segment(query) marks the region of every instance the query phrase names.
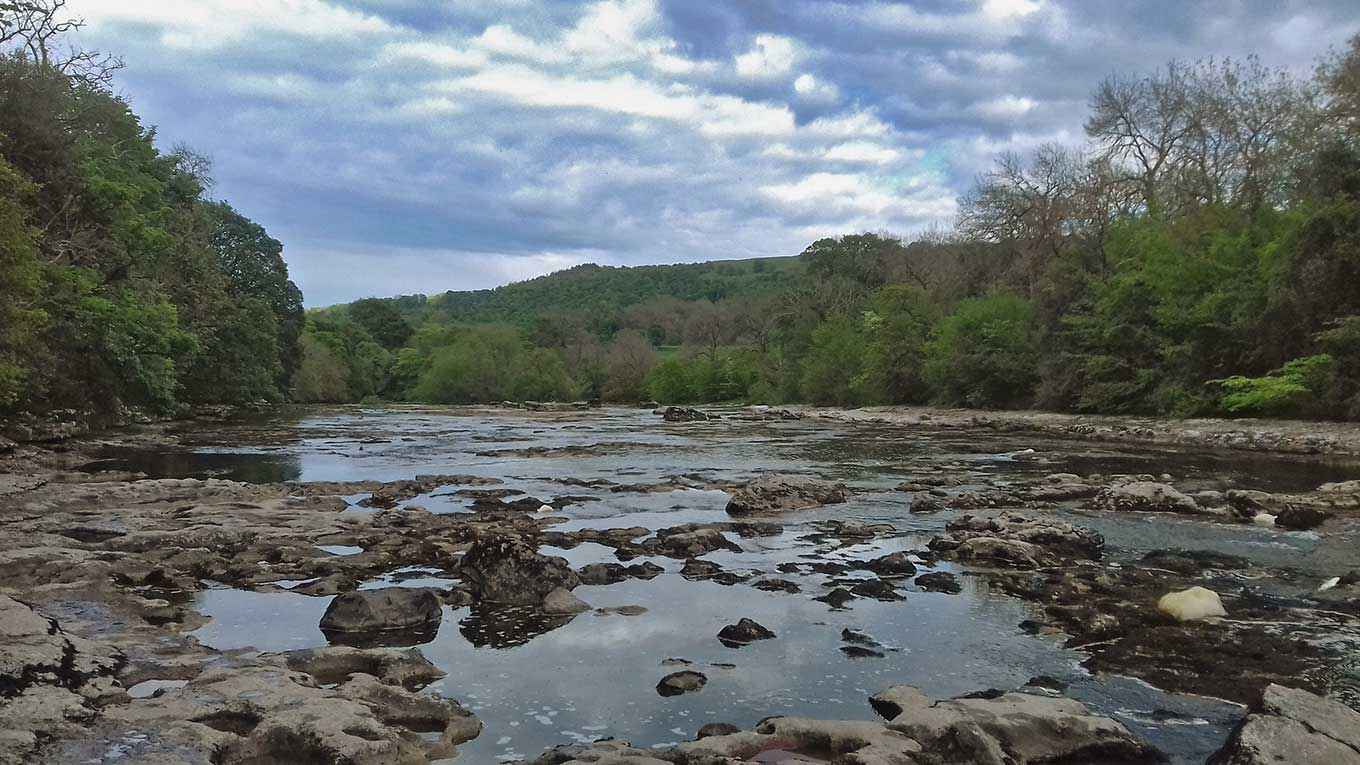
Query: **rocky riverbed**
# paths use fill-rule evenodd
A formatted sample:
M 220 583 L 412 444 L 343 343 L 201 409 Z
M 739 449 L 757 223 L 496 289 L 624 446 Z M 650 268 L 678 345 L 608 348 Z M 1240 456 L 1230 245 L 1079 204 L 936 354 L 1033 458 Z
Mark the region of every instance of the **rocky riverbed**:
M 47 444 L 0 443 L 0 762 L 544 762 L 702 763 L 1206 762 L 1360 761 L 1360 452 L 1360 429 L 1228 424 L 1028 419 L 970 413 L 736 409 L 707 411 L 354 408 L 266 414 L 240 420 L 162 424 Z

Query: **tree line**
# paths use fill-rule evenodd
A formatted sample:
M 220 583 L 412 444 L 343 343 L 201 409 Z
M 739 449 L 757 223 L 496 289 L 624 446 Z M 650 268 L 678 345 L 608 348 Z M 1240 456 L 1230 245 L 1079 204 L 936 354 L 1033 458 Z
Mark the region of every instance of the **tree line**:
M 82 24 L 65 13 L 65 0 L 0 0 L 0 296 L 0 416 L 70 409 L 112 416 L 130 407 L 171 414 L 194 404 L 286 401 L 301 357 L 302 294 L 288 277 L 280 243 L 225 202 L 211 198 L 210 162 L 187 148 L 158 149 L 155 135 L 109 87 L 121 63 L 116 57 L 68 46 L 65 36 Z
M 1044 145 L 1027 154 L 1002 154 L 962 200 L 957 223 L 907 243 L 885 234 L 863 234 L 815 241 L 782 274 L 777 290 L 678 297 L 630 287 L 625 270 L 611 275 L 610 289 L 592 294 L 586 274 L 504 294 L 442 300 L 497 305 L 495 316 L 440 313 L 422 299 L 368 300 L 311 316 L 298 395 L 304 400 L 354 400 L 371 397 L 456 403 L 531 398 L 654 399 L 665 402 L 805 402 L 846 406 L 910 403 L 1173 415 L 1257 415 L 1360 419 L 1360 37 L 1343 50 L 1323 57 L 1314 76 L 1301 78 L 1249 59 L 1171 63 L 1153 72 L 1110 76 L 1092 93 L 1083 146 Z M 588 307 L 535 310 L 554 286 L 593 298 Z

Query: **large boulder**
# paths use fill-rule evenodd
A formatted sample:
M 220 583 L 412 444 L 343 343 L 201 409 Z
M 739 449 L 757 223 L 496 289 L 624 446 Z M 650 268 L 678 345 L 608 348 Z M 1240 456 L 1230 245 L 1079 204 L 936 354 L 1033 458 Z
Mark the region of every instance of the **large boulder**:
M 732 516 L 771 515 L 793 510 L 846 502 L 849 495 L 847 488 L 842 484 L 804 477 L 788 476 L 769 476 L 760 478 L 732 491 L 726 510 Z
M 1185 590 L 1169 593 L 1160 598 L 1157 605 L 1159 611 L 1181 622 L 1201 620 L 1212 617 L 1223 617 L 1227 615 L 1218 593 L 1203 587 L 1197 586 Z
M 1360 713 L 1334 701 L 1303 691 L 1272 684 L 1265 689 L 1260 700 L 1234 731 L 1223 748 L 1210 759 L 1211 765 L 1275 765 L 1279 763 L 1327 763 L 1331 765 L 1360 765 Z
M 521 605 L 540 605 L 551 591 L 561 588 L 569 591 L 581 583 L 578 575 L 563 558 L 544 556 L 519 537 L 508 535 L 486 535 L 477 539 L 463 557 L 459 567 L 460 576 L 477 599 L 482 602 Z
M 687 525 L 657 530 L 654 538 L 643 543 L 644 549 L 675 558 L 695 558 L 719 550 L 741 552 L 741 547 L 728 539 L 721 529 L 710 526 Z
M 374 635 L 380 633 L 408 632 L 432 636 L 442 620 L 442 608 L 440 600 L 432 590 L 420 588 L 388 587 L 378 589 L 353 591 L 335 597 L 321 618 L 320 627 L 327 636 L 342 643 L 345 635 Z
M 946 524 L 947 535 L 933 538 L 929 544 L 930 549 L 946 557 L 1015 568 L 1031 569 L 1081 559 L 1098 560 L 1103 553 L 1104 540 L 1101 535 L 1088 529 L 1063 522 L 1031 517 L 1010 512 L 992 517 L 967 515 Z
M 1095 506 L 1100 509 L 1117 512 L 1159 512 L 1189 514 L 1197 514 L 1204 512 L 1195 500 L 1167 484 L 1148 481 L 1133 481 L 1113 485 L 1101 490 L 1094 500 Z

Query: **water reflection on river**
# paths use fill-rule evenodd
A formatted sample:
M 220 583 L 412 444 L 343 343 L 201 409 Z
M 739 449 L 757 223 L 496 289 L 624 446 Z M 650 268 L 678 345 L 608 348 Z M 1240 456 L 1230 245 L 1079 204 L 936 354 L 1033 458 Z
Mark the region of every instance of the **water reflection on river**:
M 988 591 L 982 581 L 965 575 L 960 596 L 910 590 L 902 603 L 859 599 L 839 611 L 811 598 L 826 592 L 828 576 L 790 566 L 778 575 L 800 586 L 800 594 L 784 594 L 682 579 L 678 561 L 653 558 L 666 572 L 650 580 L 579 588 L 575 593 L 594 607 L 643 606 L 647 612 L 632 616 L 591 612 L 566 621 L 524 612 L 447 609 L 442 627 L 423 652 L 450 674 L 433 689 L 469 704 L 487 724 L 482 737 L 462 747 L 467 763 L 532 757 L 551 744 L 615 735 L 646 747 L 688 739 L 706 722 L 725 721 L 745 727 L 773 714 L 870 719 L 866 696 L 895 683 L 909 683 L 941 697 L 988 688 L 1013 689 L 1042 674 L 1071 683 L 1069 694 L 1120 720 L 1185 762 L 1200 762 L 1222 742 L 1239 711 L 1231 705 L 1161 693 L 1130 679 L 1089 677 L 1078 665 L 1082 657 L 1053 639 L 1024 635 L 1016 626 L 1029 615 L 1023 603 Z M 682 475 L 694 483 L 739 481 L 761 472 L 808 473 L 845 481 L 859 490 L 848 505 L 788 516 L 781 535 L 751 539 L 732 538 L 743 550 L 705 556 L 729 570 L 774 570 L 828 556 L 868 559 L 893 550 L 917 549 L 953 515 L 912 516 L 896 484 L 909 477 L 942 474 L 982 482 L 1055 473 L 1169 472 L 1214 486 L 1228 480 L 1241 487 L 1299 488 L 1349 476 L 1334 466 L 1195 452 L 1105 447 L 1016 434 L 890 429 L 811 421 L 752 422 L 736 420 L 670 425 L 646 411 L 618 409 L 552 414 L 480 409 L 347 409 L 305 413 L 183 432 L 184 449 L 110 452 L 98 467 L 141 470 L 157 476 L 215 476 L 248 481 L 398 479 L 424 474 L 463 474 L 503 479 L 505 486 L 545 500 L 568 494 L 594 497 L 566 507 L 559 530 L 635 526 L 658 529 L 683 523 L 725 521 L 723 491 L 689 489 L 653 493 L 613 492 L 581 486 L 595 479 L 640 485 Z M 202 593 L 199 608 L 214 619 L 196 635 L 214 647 L 284 650 L 325 644 L 317 623 L 330 598 L 219 589 Z M 1101 519 L 1118 556 L 1197 537 L 1246 555 L 1271 532 L 1242 526 L 1223 538 L 1222 529 L 1180 520 L 1130 528 Z M 895 533 L 865 545 L 841 546 L 816 533 L 827 518 L 892 524 Z M 710 677 L 703 692 L 662 698 L 653 687 L 681 658 Z M 724 647 L 715 637 L 723 624 L 751 617 L 780 636 L 738 649 Z M 869 633 L 884 646 L 882 658 L 852 659 L 842 652 L 841 630 L 850 627 Z M 407 502 L 437 512 L 465 512 L 472 500 L 445 487 Z M 406 571 L 367 585 L 448 586 L 438 572 Z M 571 550 L 545 549 L 580 565 L 613 559 L 611 549 L 587 543 Z M 1305 535 L 1274 535 L 1295 556 L 1311 544 Z

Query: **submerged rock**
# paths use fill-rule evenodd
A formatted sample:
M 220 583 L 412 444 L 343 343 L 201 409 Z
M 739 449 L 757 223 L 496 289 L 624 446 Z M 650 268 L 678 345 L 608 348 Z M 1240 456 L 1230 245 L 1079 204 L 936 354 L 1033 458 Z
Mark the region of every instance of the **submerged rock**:
M 1220 570 L 1231 571 L 1247 569 L 1250 565 L 1248 558 L 1207 550 L 1194 550 L 1172 549 L 1170 550 L 1157 550 L 1147 553 L 1142 560 L 1145 564 L 1170 570 L 1183 575 L 1194 575 L 1206 570 Z
M 1331 765 L 1360 765 L 1360 713 L 1334 701 L 1303 691 L 1272 684 L 1265 689 L 1260 700 L 1233 732 L 1225 746 L 1210 759 L 1211 765 L 1275 765 L 1279 763 L 1327 763 Z
M 804 477 L 790 476 L 769 476 L 760 478 L 732 491 L 726 510 L 732 516 L 769 515 L 794 510 L 846 502 L 849 496 L 847 488 L 842 484 Z
M 836 587 L 825 594 L 812 599 L 828 604 L 833 609 L 844 609 L 848 603 L 856 599 L 856 596 L 848 590 L 842 587 Z
M 287 652 L 282 655 L 289 668 L 306 673 L 322 684 L 341 683 L 352 675 L 361 674 L 372 676 L 389 685 L 398 685 L 412 691 L 421 689 L 447 674 L 430 662 L 418 649 L 395 650 L 389 649 L 372 649 L 366 650 L 345 646 L 329 646 Z
M 320 620 L 320 629 L 330 637 L 342 638 L 351 634 L 370 635 L 376 633 L 407 631 L 433 634 L 442 620 L 442 609 L 440 600 L 432 590 L 421 588 L 389 587 L 377 589 L 353 591 L 334 597 Z
M 478 600 L 495 603 L 525 605 L 539 605 L 552 590 L 560 588 L 571 590 L 580 584 L 580 579 L 564 558 L 543 556 L 522 539 L 516 536 L 491 534 L 478 538 L 464 555 L 459 567 L 459 572 L 470 590 Z
M 701 673 L 690 670 L 684 670 L 665 676 L 657 685 L 657 693 L 664 697 L 668 697 L 701 690 L 706 685 L 707 677 Z
M 839 650 L 851 659 L 874 658 L 884 658 L 886 654 L 867 646 L 854 644 L 842 645 Z

